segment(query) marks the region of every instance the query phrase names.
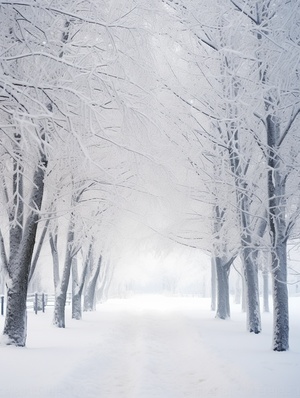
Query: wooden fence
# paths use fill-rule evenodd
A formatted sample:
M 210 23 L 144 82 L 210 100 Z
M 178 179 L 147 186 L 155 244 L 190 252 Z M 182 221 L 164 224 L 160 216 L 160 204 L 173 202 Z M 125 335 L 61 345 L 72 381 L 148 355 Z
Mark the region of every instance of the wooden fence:
M 27 295 L 27 309 L 32 309 L 37 315 L 39 311 L 44 312 L 45 312 L 46 307 L 52 306 L 53 307 L 55 303 L 55 295 L 53 294 L 41 293 L 33 293 Z M 5 299 L 6 299 L 4 295 L 0 295 L 0 307 L 1 315 L 4 316 L 5 312 Z M 71 303 L 71 293 L 68 293 L 67 296 L 66 305 L 70 305 Z

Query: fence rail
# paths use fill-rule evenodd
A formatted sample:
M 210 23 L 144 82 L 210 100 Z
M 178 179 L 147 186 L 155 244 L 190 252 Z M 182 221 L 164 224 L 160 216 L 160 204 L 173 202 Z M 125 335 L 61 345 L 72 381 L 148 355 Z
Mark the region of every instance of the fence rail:
M 32 293 L 27 295 L 27 299 L 26 306 L 27 304 L 27 309 L 33 309 L 36 315 L 39 311 L 44 312 L 47 306 L 53 307 L 55 304 L 55 295 L 53 294 L 41 293 Z M 5 313 L 5 302 L 6 298 L 3 294 L 0 297 L 0 308 L 2 317 Z M 67 293 L 66 305 L 70 305 L 71 303 L 71 293 Z

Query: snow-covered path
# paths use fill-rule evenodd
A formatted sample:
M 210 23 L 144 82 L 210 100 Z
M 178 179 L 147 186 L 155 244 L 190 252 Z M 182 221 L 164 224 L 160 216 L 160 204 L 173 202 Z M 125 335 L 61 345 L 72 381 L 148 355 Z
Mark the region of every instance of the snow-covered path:
M 59 330 L 46 324 L 50 320 L 46 313 L 36 316 L 29 314 L 30 327 L 29 331 L 28 348 L 24 349 L 9 347 L 1 347 L 0 363 L 2 371 L 0 375 L 0 397 L 25 398 L 170 398 L 245 398 L 249 397 L 266 398 L 270 396 L 280 398 L 293 398 L 298 396 L 297 378 L 299 373 L 299 349 L 286 353 L 273 353 L 270 349 L 270 314 L 265 322 L 266 333 L 259 336 L 248 335 L 245 331 L 244 314 L 236 313 L 236 320 L 226 321 L 216 320 L 206 306 L 208 303 L 200 299 L 161 299 L 150 297 L 124 300 L 112 300 L 100 306 L 96 313 L 84 314 L 84 321 L 69 321 L 70 326 L 65 330 Z M 13 367 L 4 367 L 8 357 Z M 15 379 L 20 380 L 19 384 L 13 384 Z M 23 370 L 22 365 L 27 364 Z
M 95 347 L 94 353 L 87 363 L 83 363 L 68 377 L 67 384 L 59 396 L 65 397 L 66 391 L 72 391 L 71 397 L 91 397 L 96 396 L 108 398 L 120 397 L 129 398 L 148 398 L 161 397 L 168 398 L 230 396 L 233 389 L 241 396 L 239 390 L 244 389 L 247 380 L 237 369 L 233 369 L 230 364 L 222 363 L 211 351 L 207 349 L 195 324 L 190 321 L 180 312 L 165 312 L 146 309 L 139 311 L 127 311 L 125 315 L 123 310 L 115 313 L 117 322 L 99 345 Z

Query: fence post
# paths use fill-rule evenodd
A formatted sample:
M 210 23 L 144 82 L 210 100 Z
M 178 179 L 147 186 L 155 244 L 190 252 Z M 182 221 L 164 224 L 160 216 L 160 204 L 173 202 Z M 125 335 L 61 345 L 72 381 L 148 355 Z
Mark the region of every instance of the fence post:
M 45 310 L 45 295 L 46 294 L 42 293 L 42 311 L 44 314 Z
M 34 300 L 34 311 L 36 315 L 38 311 L 38 293 L 35 293 Z
M 4 313 L 4 297 L 5 296 L 1 295 L 1 314 L 3 317 Z

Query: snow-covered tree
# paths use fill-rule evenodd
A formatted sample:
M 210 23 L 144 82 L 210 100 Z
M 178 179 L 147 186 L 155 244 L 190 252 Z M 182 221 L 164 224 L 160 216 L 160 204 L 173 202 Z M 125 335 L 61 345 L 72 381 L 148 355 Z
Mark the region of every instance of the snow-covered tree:
M 297 182 L 297 156 L 294 149 L 299 145 L 295 133 L 299 125 L 298 116 L 300 112 L 298 87 L 299 83 L 298 66 L 299 48 L 294 44 L 298 42 L 300 31 L 297 23 L 300 9 L 297 1 L 264 1 L 255 3 L 231 1 L 236 11 L 246 19 L 251 26 L 247 32 L 256 41 L 254 46 L 252 82 L 258 94 L 254 97 L 257 104 L 253 111 L 262 124 L 256 136 L 257 142 L 264 150 L 267 178 L 267 194 L 268 226 L 270 241 L 271 265 L 273 284 L 274 316 L 274 331 L 273 350 L 278 351 L 284 351 L 288 349 L 288 333 L 289 329 L 288 314 L 287 266 L 287 253 L 286 246 L 290 231 L 295 222 L 295 218 L 291 219 L 291 215 L 295 216 L 291 206 L 292 198 Z
M 41 210 L 44 186 L 46 201 L 56 187 L 47 184 L 51 179 L 51 173 L 56 174 L 61 165 L 71 165 L 72 150 L 76 145 L 81 153 L 82 164 L 94 161 L 96 167 L 101 167 L 99 160 L 95 162 L 89 154 L 88 139 L 96 137 L 95 128 L 100 132 L 100 140 L 104 140 L 100 130 L 110 130 L 103 122 L 102 112 L 111 106 L 110 116 L 114 115 L 117 105 L 111 80 L 117 78 L 119 74 L 114 75 L 116 64 L 111 36 L 101 21 L 107 9 L 102 9 L 99 5 L 84 7 L 77 2 L 69 2 L 47 5 L 41 0 L 34 4 L 7 2 L 0 2 L 1 14 L 1 73 L 0 77 L 1 99 L 1 150 L 4 154 L 3 164 L 4 170 L 3 196 L 7 199 L 9 239 L 6 239 L 3 231 L 2 257 L 7 266 L 8 308 L 4 333 L 12 344 L 24 345 L 26 338 L 26 296 L 28 284 L 28 277 L 35 240 L 38 219 L 41 215 Z M 46 217 L 51 217 L 52 205 L 45 203 Z M 62 153 L 60 147 L 68 145 L 65 159 L 58 158 Z M 9 256 L 4 251 L 5 239 L 9 248 Z M 98 143 L 89 141 L 91 148 Z M 17 306 L 19 310 L 13 310 L 10 306 Z M 111 29 L 120 26 L 112 24 Z M 107 64 L 103 60 L 105 53 Z

